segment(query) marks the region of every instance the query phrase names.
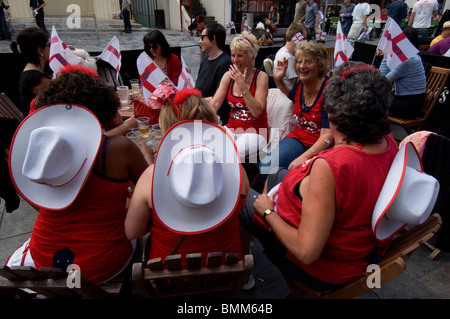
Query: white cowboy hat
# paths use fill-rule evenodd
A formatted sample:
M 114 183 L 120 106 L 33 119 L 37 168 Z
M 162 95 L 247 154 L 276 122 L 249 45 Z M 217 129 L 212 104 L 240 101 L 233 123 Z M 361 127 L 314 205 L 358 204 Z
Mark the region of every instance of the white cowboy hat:
M 77 105 L 56 104 L 41 108 L 27 117 L 19 126 L 11 143 L 10 158 L 10 164 L 11 176 L 17 190 L 26 200 L 37 206 L 53 210 L 62 210 L 71 205 L 82 189 L 95 161 L 102 137 L 102 131 L 100 123 L 93 113 L 85 107 Z
M 407 225 L 417 225 L 422 223 L 428 218 L 431 213 L 437 198 L 439 191 L 439 182 L 432 176 L 424 173 L 421 160 L 413 143 L 407 142 L 399 151 L 394 159 L 374 209 L 372 217 L 372 229 L 378 241 L 383 241 L 388 239 Z
M 201 233 L 214 229 L 227 220 L 236 208 L 240 197 L 241 171 L 240 160 L 233 139 L 226 133 L 224 129 L 212 123 L 192 120 L 188 120 L 179 123 L 170 128 L 161 141 L 154 166 L 152 193 L 152 203 L 155 214 L 165 226 L 178 234 Z

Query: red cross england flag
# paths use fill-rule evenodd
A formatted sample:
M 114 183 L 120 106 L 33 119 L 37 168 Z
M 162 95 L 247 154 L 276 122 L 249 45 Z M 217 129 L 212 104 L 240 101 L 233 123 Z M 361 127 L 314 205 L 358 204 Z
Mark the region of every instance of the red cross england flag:
M 110 41 L 103 51 L 98 57 L 98 58 L 103 60 L 107 62 L 117 71 L 116 78 L 117 80 L 120 71 L 121 65 L 121 53 L 119 45 L 119 41 L 117 37 L 115 35 Z
M 49 65 L 55 74 L 58 74 L 60 70 L 68 65 L 76 65 L 80 62 L 80 58 L 64 43 L 58 35 L 55 27 L 52 26 L 51 40 L 49 56 Z
M 146 52 L 142 52 L 139 56 L 137 60 L 137 66 L 140 77 L 141 83 L 142 83 L 144 99 L 148 106 L 148 99 L 156 88 L 162 81 L 166 79 L 166 75 L 164 73 L 154 62 L 148 55 Z
M 183 58 L 182 56 L 181 58 L 182 66 L 182 70 L 178 80 L 178 84 L 177 89 L 180 90 L 184 88 L 194 88 L 195 86 L 195 82 L 187 67 Z
M 303 36 L 302 32 L 298 32 L 292 37 L 292 41 L 293 40 L 295 44 L 298 44 L 300 41 L 304 40 L 304 36 Z
M 387 55 L 387 66 L 392 70 L 398 65 L 405 61 L 409 58 L 415 55 L 419 52 L 417 48 L 410 42 L 397 23 L 393 19 L 389 17 L 386 23 L 383 35 L 378 45 L 378 50 L 380 50 Z
M 354 51 L 354 49 L 352 45 L 347 41 L 342 31 L 341 24 L 339 20 L 337 27 L 336 34 L 336 38 L 334 54 L 334 66 L 337 67 L 343 64 L 348 62 L 349 59 Z

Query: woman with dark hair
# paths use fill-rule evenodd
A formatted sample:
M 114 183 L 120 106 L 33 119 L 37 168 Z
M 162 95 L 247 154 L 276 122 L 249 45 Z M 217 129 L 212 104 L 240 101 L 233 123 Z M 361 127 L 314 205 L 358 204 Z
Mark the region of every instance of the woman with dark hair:
M 279 24 L 280 20 L 280 15 L 278 10 L 276 6 L 271 6 L 268 18 L 272 23 L 271 28 L 271 32 L 272 34 L 276 32 L 277 25 Z
M 417 54 L 397 66 L 391 70 L 387 64 L 387 55 L 384 56 L 380 66 L 380 70 L 393 84 L 395 89 L 393 98 L 389 110 L 391 116 L 407 119 L 413 119 L 417 116 L 422 104 L 424 98 L 424 94 L 426 90 L 426 76 L 423 64 L 420 56 Z M 418 49 L 419 39 L 416 29 L 407 25 L 403 30 L 403 32 L 411 43 Z
M 396 142 L 390 134 L 390 125 L 387 117 L 391 96 L 391 83 L 375 67 L 353 62 L 351 67 L 344 66 L 335 71 L 324 92 L 326 111 L 329 115 L 330 129 L 336 142 L 333 148 L 322 151 L 306 163 L 290 171 L 282 169 L 274 175 L 270 175 L 266 187 L 270 195 L 265 192 L 260 195 L 251 189 L 248 199 L 254 199 L 254 204 L 249 200 L 245 209 L 241 211 L 240 221 L 261 243 L 268 258 L 286 275 L 314 289 L 322 291 L 332 291 L 344 285 L 364 272 L 371 261 L 368 257 L 374 253 L 382 255 L 390 242 L 378 243 L 374 235 L 371 227 L 372 213 L 385 180 L 398 149 Z M 250 240 L 252 236 L 248 236 L 245 240 Z
M 171 54 L 171 49 L 164 35 L 161 31 L 157 30 L 152 30 L 144 36 L 143 40 L 144 44 L 144 51 L 153 59 L 156 64 L 167 76 L 177 87 L 179 75 L 181 74 L 182 66 L 179 57 L 172 53 Z
M 34 99 L 44 86 L 50 82 L 50 78 L 46 73 L 46 66 L 49 60 L 49 56 L 50 46 L 48 33 L 36 27 L 23 29 L 18 35 L 16 41 L 11 43 L 11 48 L 15 53 L 19 53 L 18 48 L 19 46 L 20 52 L 25 59 L 26 64 L 20 77 L 19 86 L 19 92 L 21 104 L 20 108 L 25 117 L 27 116 L 30 110 L 30 102 Z
M 6 264 L 10 266 L 17 265 L 40 267 L 57 267 L 66 269 L 69 263 L 78 265 L 84 275 L 96 284 L 107 281 L 123 271 L 130 261 L 133 254 L 134 244 L 126 238 L 124 226 L 130 184 L 136 184 L 140 176 L 153 160 L 152 149 L 141 142 L 140 149 L 131 140 L 124 136 L 108 137 L 104 135 L 99 136 L 95 155 L 86 158 L 92 161 L 92 170 L 86 175 L 84 184 L 70 204 L 56 208 L 52 206 L 67 198 L 67 193 L 63 192 L 61 187 L 72 184 L 76 176 L 69 182 L 58 186 L 52 186 L 40 200 L 47 199 L 45 205 L 26 196 L 31 203 L 40 207 L 38 216 L 29 241 L 15 251 Z M 63 71 L 43 90 L 36 101 L 37 111 L 28 117 L 26 121 L 38 116 L 40 112 L 50 109 L 52 104 L 65 104 L 56 106 L 70 110 L 70 105 L 81 105 L 90 111 L 103 128 L 113 122 L 120 106 L 120 102 L 114 88 L 110 87 L 99 77 L 81 70 L 72 70 L 67 72 Z M 62 169 L 57 166 L 51 166 L 49 175 L 57 176 Z M 73 116 L 69 120 L 82 127 L 81 119 Z M 27 148 L 27 143 L 13 143 L 13 148 Z M 48 135 L 46 144 L 56 144 L 54 136 Z M 55 161 L 61 156 L 63 152 L 54 151 L 55 156 L 49 157 Z M 61 113 L 54 108 L 48 115 Z M 78 153 L 84 148 L 78 145 Z M 38 125 L 37 130 L 43 127 Z

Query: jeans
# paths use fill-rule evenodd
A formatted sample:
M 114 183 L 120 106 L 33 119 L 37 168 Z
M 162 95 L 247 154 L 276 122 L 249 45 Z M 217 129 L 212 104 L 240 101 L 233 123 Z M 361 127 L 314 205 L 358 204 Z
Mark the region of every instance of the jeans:
M 123 16 L 124 24 L 125 31 L 131 31 L 130 13 L 130 11 L 126 9 L 125 8 L 122 12 Z
M 416 28 L 416 29 L 419 39 L 426 39 L 428 36 L 429 28 Z
M 310 26 L 308 29 L 309 31 L 307 36 L 307 40 L 314 40 L 316 35 L 315 27 L 311 28 Z
M 293 138 L 285 137 L 280 142 L 277 147 L 264 158 L 261 162 L 259 167 L 261 174 L 270 174 L 276 172 L 280 167 L 284 168 L 288 168 L 291 162 L 306 151 L 308 148 L 299 141 Z
M 5 16 L 4 15 L 0 15 L 0 38 L 11 39 L 11 37 L 9 31 L 7 27 L 7 22 L 6 24 Z

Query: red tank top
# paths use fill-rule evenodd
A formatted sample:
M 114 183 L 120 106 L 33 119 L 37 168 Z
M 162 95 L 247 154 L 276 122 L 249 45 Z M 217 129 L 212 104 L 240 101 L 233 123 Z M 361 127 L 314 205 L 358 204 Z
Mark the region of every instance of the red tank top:
M 238 97 L 232 94 L 235 80 L 231 80 L 228 91 L 227 98 L 228 103 L 231 108 L 229 121 L 226 127 L 234 129 L 241 128 L 245 130 L 249 128 L 253 128 L 257 129 L 262 128 L 268 128 L 267 114 L 266 110 L 258 117 L 254 117 L 249 110 L 246 104 L 244 97 Z M 260 71 L 261 70 L 257 69 L 254 76 L 249 92 L 254 96 L 256 91 L 256 80 Z M 259 133 L 258 131 L 251 133 Z
M 223 223 L 219 227 L 207 232 L 199 234 L 186 235 L 181 244 L 174 254 L 182 254 L 184 267 L 186 264 L 185 255 L 191 253 L 196 253 L 201 252 L 203 257 L 203 265 L 206 265 L 206 255 L 211 252 L 238 253 L 242 260 L 242 247 L 240 242 L 239 225 L 239 215 L 241 204 L 240 202 L 231 216 Z M 183 235 L 175 233 L 167 228 L 157 217 L 153 216 L 150 228 L 151 233 L 150 238 L 151 244 L 149 259 L 161 257 L 164 262 L 166 256 L 171 254 Z
M 334 176 L 336 192 L 336 212 L 333 227 L 329 238 L 319 258 L 310 265 L 304 265 L 288 251 L 287 257 L 312 276 L 326 282 L 336 284 L 345 284 L 366 270 L 368 264 L 366 258 L 373 249 L 378 246 L 382 254 L 390 243 L 383 243 L 381 247 L 374 237 L 371 226 L 372 213 L 391 164 L 398 150 L 397 144 L 390 134 L 386 137 L 390 149 L 378 154 L 371 154 L 352 147 L 342 147 L 331 149 L 321 152 L 315 157 L 288 173 L 280 185 L 277 203 L 277 212 L 284 220 L 294 227 L 298 228 L 302 214 L 302 201 L 294 192 L 303 178 L 308 175 L 315 159 L 322 158 L 326 160 L 330 167 Z
M 126 215 L 126 201 L 128 194 L 129 181 L 123 182 L 118 182 L 105 179 L 91 172 L 85 186 L 76 200 L 70 207 L 62 211 L 53 211 L 41 208 L 32 232 L 30 243 L 30 252 L 37 268 L 42 267 L 53 267 L 66 268 L 65 264 L 77 264 L 85 276 L 95 283 L 100 283 L 110 278 L 123 268 L 129 259 L 133 252 L 132 246 L 126 237 L 124 229 L 124 222 Z
M 316 142 L 320 135 L 320 131 L 322 127 L 323 92 L 328 82 L 328 78 L 326 78 L 322 85 L 317 96 L 317 97 L 312 106 L 306 107 L 302 110 L 301 104 L 301 100 L 303 85 L 301 82 L 295 92 L 294 107 L 293 113 L 297 123 L 297 125 L 292 132 L 287 135 L 287 136 L 298 140 L 307 147 L 311 146 Z

